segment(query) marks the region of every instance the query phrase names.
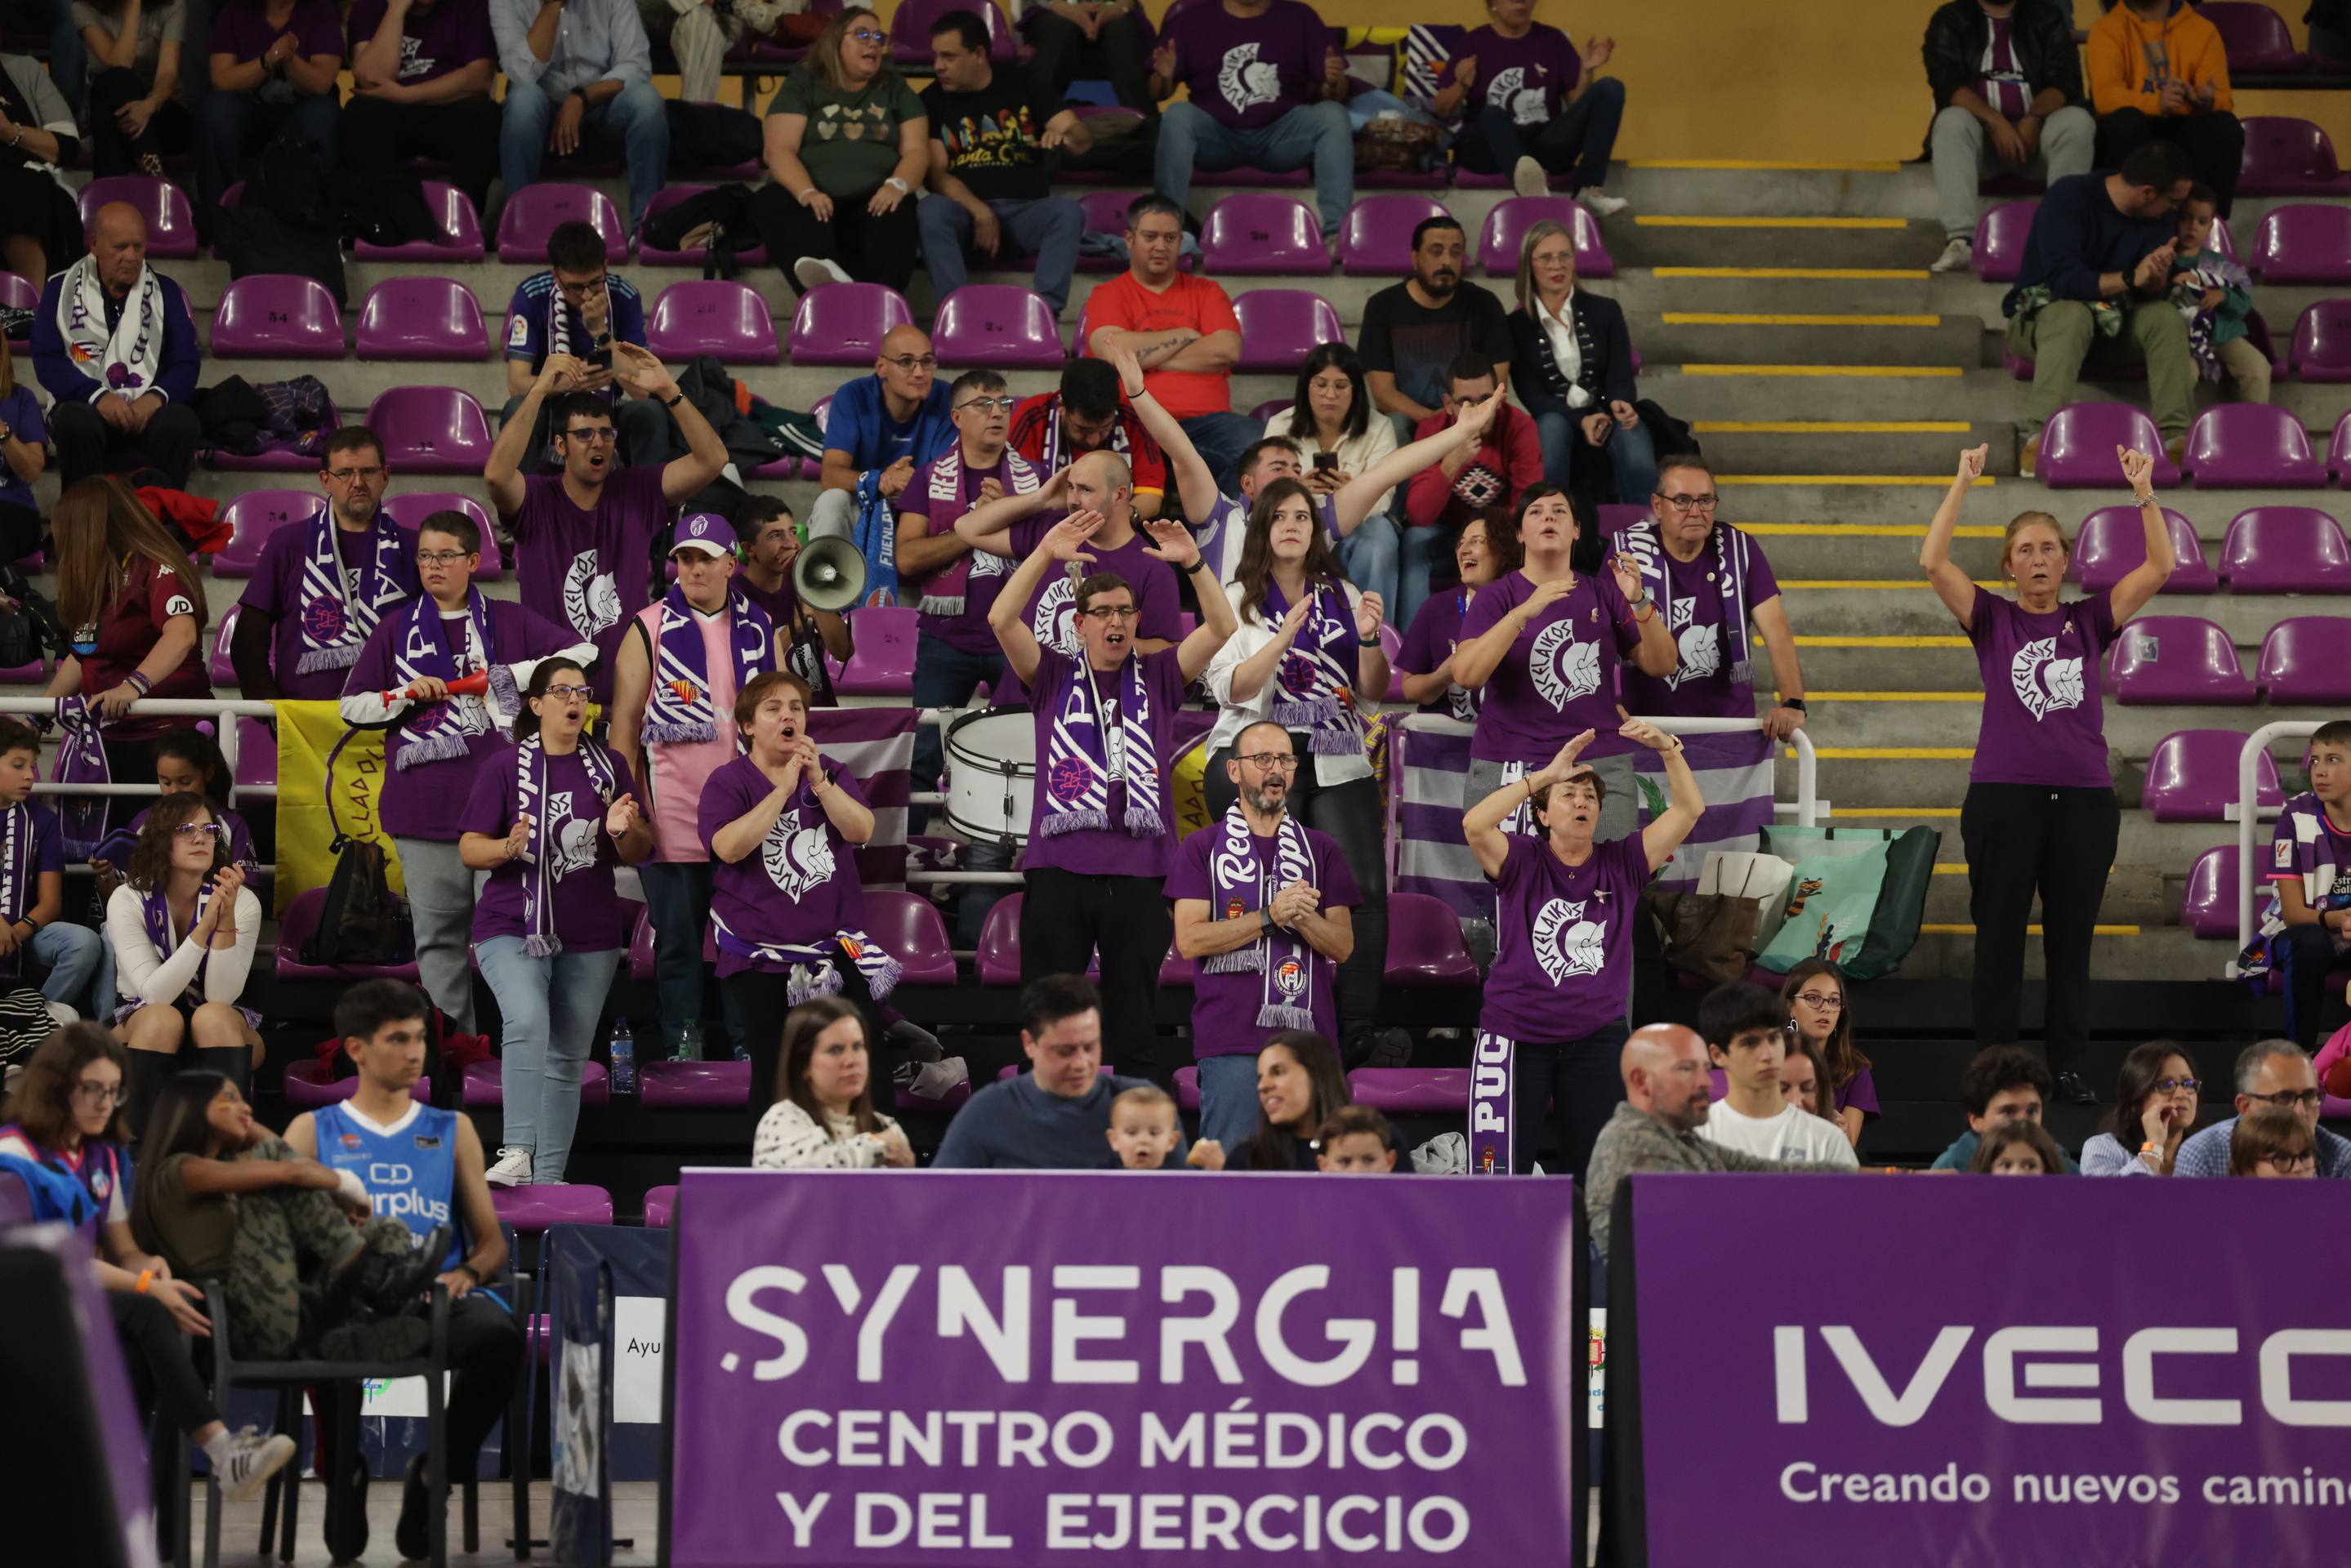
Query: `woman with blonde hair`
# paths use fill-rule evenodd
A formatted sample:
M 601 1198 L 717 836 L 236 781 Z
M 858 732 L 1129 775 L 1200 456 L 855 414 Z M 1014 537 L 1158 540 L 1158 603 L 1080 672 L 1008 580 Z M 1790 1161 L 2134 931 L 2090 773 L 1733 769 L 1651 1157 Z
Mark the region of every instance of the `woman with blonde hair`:
M 1950 558 L 1950 543 L 1970 487 L 1985 470 L 1986 446 L 1961 452 L 1956 479 L 1930 522 L 1919 565 L 1976 649 L 1985 692 L 1981 725 L 1960 822 L 1978 942 L 1971 981 L 1977 1042 L 1989 1046 L 2018 1040 L 2025 941 L 2034 898 L 2041 898 L 2046 971 L 2045 1049 L 2059 1099 L 2083 1105 L 2096 1099 L 2078 1070 L 2087 1040 L 2086 1000 L 2093 932 L 2118 839 L 2119 816 L 2102 722 L 2099 660 L 2124 624 L 2160 589 L 2177 565 L 2168 524 L 2153 490 L 2151 456 L 2116 448 L 2121 472 L 2133 489 L 2143 524 L 2146 559 L 2112 587 L 2071 602 L 2059 600 L 2070 553 L 2064 527 L 2045 511 L 2019 514 L 2004 531 L 1999 572 L 2016 587 L 2014 598 L 1985 589 Z
M 1530 226 L 1522 243 L 1516 284 L 1517 308 L 1508 319 L 1512 339 L 1511 386 L 1538 426 L 1547 482 L 1566 487 L 1575 463 L 1604 451 L 1613 473 L 1614 496 L 1620 504 L 1647 507 L 1657 484 L 1657 462 L 1654 441 L 1638 415 L 1633 351 L 1622 310 L 1614 300 L 1577 287 L 1574 241 L 1565 225 L 1548 219 Z
M 753 196 L 753 214 L 768 254 L 801 293 L 826 283 L 864 280 L 904 292 L 920 253 L 914 192 L 927 171 L 930 126 L 921 101 L 892 66 L 888 31 L 871 9 L 852 5 L 835 16 L 771 99 L 765 121 L 765 161 L 771 181 Z
M 46 469 L 48 462 L 47 429 L 40 405 L 31 386 L 17 383 L 5 335 L 0 333 L 0 558 L 14 561 L 40 549 L 42 520 L 32 489 Z

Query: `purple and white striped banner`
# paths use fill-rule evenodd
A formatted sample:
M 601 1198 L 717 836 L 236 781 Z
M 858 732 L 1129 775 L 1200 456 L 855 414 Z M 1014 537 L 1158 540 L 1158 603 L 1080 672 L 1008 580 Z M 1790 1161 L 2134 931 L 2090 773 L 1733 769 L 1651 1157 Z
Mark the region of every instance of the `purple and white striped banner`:
M 872 839 L 855 852 L 860 878 L 866 888 L 904 888 L 907 866 L 907 813 L 916 714 L 913 708 L 857 708 L 815 709 L 810 714 L 810 735 L 827 759 L 850 772 L 863 791 L 876 820 Z
M 1694 830 L 1654 879 L 1651 887 L 1659 890 L 1695 889 L 1708 854 L 1714 850 L 1751 852 L 1760 848 L 1761 829 L 1773 819 L 1775 781 L 1772 742 L 1761 730 L 1682 735 L 1686 755 L 1707 805 Z M 1645 824 L 1666 808 L 1667 794 L 1661 758 L 1645 749 L 1635 753 L 1641 802 L 1640 818 Z

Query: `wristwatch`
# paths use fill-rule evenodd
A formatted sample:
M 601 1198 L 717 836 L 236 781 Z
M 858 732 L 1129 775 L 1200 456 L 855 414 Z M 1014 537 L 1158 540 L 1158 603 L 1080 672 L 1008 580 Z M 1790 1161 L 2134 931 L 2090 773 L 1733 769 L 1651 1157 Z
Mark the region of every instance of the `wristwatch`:
M 1270 909 L 1260 909 L 1260 937 L 1270 938 L 1275 933 L 1276 926 L 1271 918 Z
M 903 178 L 893 175 L 885 180 L 884 183 L 895 189 L 902 194 L 910 193 L 911 188 L 907 182 Z
M 1794 698 L 1782 698 L 1780 706 L 1808 714 L 1809 711 L 1805 700 L 1800 697 Z

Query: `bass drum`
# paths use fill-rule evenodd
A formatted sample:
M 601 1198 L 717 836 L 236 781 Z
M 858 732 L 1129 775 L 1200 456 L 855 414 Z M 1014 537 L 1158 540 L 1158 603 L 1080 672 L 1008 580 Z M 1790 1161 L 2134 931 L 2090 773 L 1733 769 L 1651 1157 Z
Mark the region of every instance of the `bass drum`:
M 947 763 L 946 820 L 973 843 L 1008 840 L 1025 845 L 1029 832 L 1036 776 L 1034 713 L 1028 707 L 998 706 L 967 713 L 950 723 L 944 742 Z

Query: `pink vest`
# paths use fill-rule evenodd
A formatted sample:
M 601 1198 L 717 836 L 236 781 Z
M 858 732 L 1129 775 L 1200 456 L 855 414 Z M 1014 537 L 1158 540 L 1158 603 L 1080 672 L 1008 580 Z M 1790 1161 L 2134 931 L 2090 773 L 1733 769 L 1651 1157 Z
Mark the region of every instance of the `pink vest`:
M 654 862 L 705 862 L 709 856 L 699 836 L 697 813 L 703 785 L 712 773 L 738 756 L 734 707 L 737 692 L 733 655 L 728 644 L 729 620 L 724 613 L 708 617 L 695 613 L 702 635 L 704 665 L 715 716 L 716 738 L 706 742 L 648 743 L 643 747 L 652 801 L 649 820 L 655 839 Z M 662 604 L 658 600 L 639 612 L 635 618 L 653 649 L 658 651 Z

